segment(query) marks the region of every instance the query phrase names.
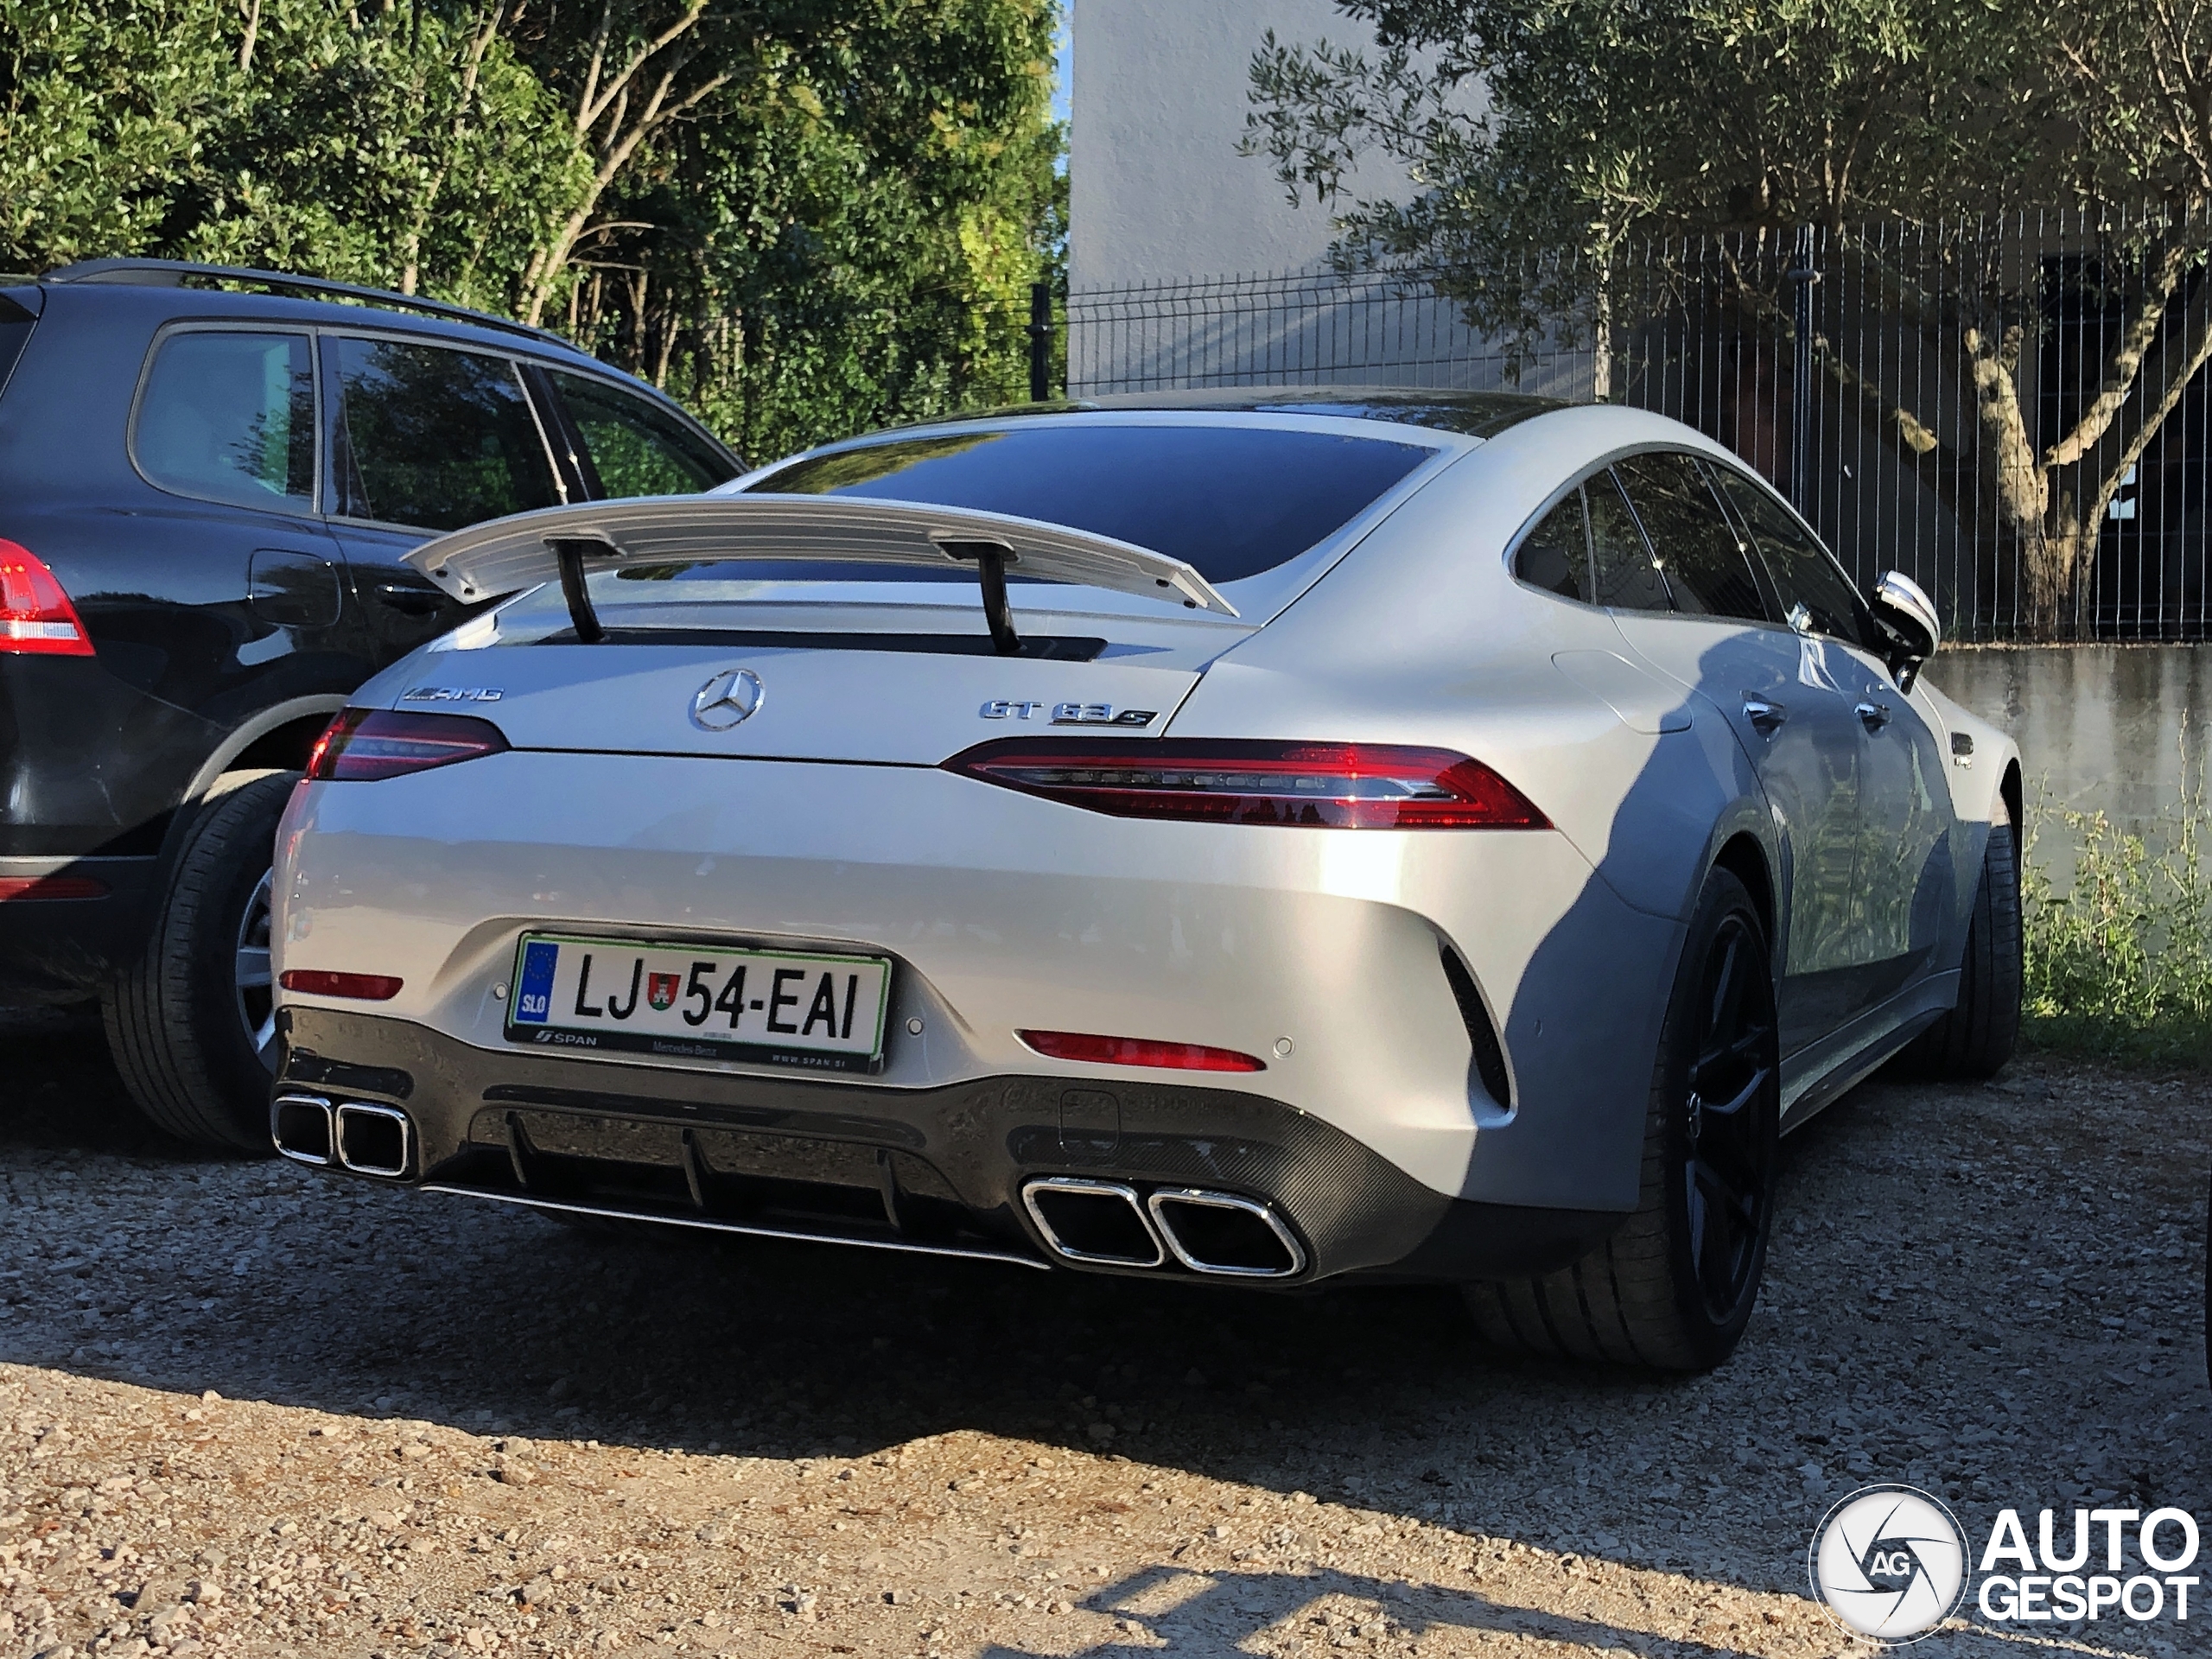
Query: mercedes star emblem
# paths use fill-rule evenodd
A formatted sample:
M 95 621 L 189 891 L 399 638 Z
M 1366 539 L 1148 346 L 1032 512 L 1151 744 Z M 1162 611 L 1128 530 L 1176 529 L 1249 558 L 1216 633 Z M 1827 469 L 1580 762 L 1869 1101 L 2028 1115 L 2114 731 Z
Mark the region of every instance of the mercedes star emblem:
M 696 724 L 709 730 L 725 730 L 743 722 L 760 708 L 765 694 L 761 679 L 749 669 L 733 669 L 719 672 L 698 690 L 691 702 L 691 717 Z

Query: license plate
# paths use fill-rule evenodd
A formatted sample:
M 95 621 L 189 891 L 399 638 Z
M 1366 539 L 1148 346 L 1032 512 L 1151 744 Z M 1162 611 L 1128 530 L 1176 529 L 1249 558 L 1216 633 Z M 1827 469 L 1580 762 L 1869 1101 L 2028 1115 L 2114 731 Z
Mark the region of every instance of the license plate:
M 882 1055 L 891 963 L 880 957 L 745 950 L 528 933 L 519 940 L 505 1027 L 508 1040 L 541 1047 L 756 1062 L 830 1071 L 875 1071 Z

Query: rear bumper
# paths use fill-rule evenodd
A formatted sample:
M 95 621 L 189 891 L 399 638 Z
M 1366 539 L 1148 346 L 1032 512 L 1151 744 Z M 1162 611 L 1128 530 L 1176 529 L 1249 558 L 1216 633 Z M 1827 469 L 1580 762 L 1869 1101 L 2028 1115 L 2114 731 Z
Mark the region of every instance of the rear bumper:
M 76 858 L 0 856 L 0 883 L 45 880 L 57 883 L 91 880 L 104 889 L 99 896 L 82 898 L 0 897 L 0 997 L 28 1001 L 67 1002 L 94 996 L 105 976 L 143 947 L 159 890 L 158 860 L 149 857 Z
M 383 781 L 311 783 L 296 792 L 278 838 L 275 966 L 385 975 L 404 987 L 376 1012 L 504 1057 L 507 991 L 523 931 L 882 956 L 893 963 L 888 1040 L 874 1089 L 918 1093 L 1039 1077 L 1066 1089 L 1120 1089 L 1129 1068 L 1048 1059 L 1020 1039 L 1022 1030 L 1099 1033 L 1224 1048 L 1262 1059 L 1264 1070 L 1208 1075 L 1211 1091 L 1254 1096 L 1330 1124 L 1438 1197 L 1570 1211 L 1633 1209 L 1657 1027 L 1681 928 L 1628 908 L 1562 836 L 1541 832 L 1340 832 L 1115 819 L 925 767 L 514 752 Z M 776 1069 L 666 1056 L 651 1070 L 772 1083 L 789 1077 Z M 283 1007 L 347 1013 L 360 1004 L 284 991 Z M 1475 1045 L 1496 1038 L 1496 1088 Z
M 1263 1205 L 1295 1241 L 1295 1268 L 1265 1281 L 1294 1286 L 1333 1279 L 1451 1281 L 1541 1271 L 1573 1260 L 1618 1225 L 1619 1214 L 1479 1203 L 1440 1196 L 1348 1135 L 1310 1115 L 1256 1093 L 1147 1084 L 1100 1088 L 1044 1076 L 995 1076 L 922 1089 L 698 1072 L 529 1052 L 486 1052 L 404 1020 L 295 1006 L 282 1014 L 287 1045 L 276 1097 L 397 1109 L 409 1122 L 401 1173 L 387 1182 L 619 1216 L 887 1247 L 989 1255 L 1092 1271 L 1195 1277 L 1168 1249 L 1156 1268 L 1071 1262 L 1052 1245 L 1022 1197 L 1033 1180 L 1059 1176 L 1128 1188 L 1141 1204 L 1155 1192 L 1197 1190 Z

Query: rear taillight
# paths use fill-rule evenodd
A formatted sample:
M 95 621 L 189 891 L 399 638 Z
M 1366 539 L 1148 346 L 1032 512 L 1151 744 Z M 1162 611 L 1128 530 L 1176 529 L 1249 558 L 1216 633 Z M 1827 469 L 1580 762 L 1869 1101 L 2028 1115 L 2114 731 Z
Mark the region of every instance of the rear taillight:
M 282 973 L 279 982 L 283 989 L 302 994 L 372 1001 L 388 1001 L 396 996 L 404 985 L 400 977 L 326 970 L 293 969 Z
M 505 751 L 510 747 L 500 730 L 488 721 L 471 716 L 395 712 L 348 708 L 335 716 L 311 751 L 305 775 L 314 780 L 368 781 L 391 778 Z
M 944 763 L 946 768 L 995 784 L 1114 816 L 1242 823 L 1359 829 L 1548 829 L 1549 821 L 1521 792 L 1488 766 L 1449 750 L 1385 745 L 1164 739 L 1116 744 L 1014 739 L 978 746 Z
M 66 591 L 43 561 L 17 543 L 0 538 L 0 654 L 95 655 L 87 633 Z
M 104 898 L 111 892 L 106 883 L 94 878 L 67 875 L 46 875 L 22 877 L 0 877 L 0 901 L 79 900 Z
M 1255 1072 L 1267 1069 L 1260 1058 L 1243 1052 L 1205 1046 L 1103 1035 L 1022 1029 L 1016 1033 L 1025 1045 L 1047 1058 L 1072 1062 L 1223 1072 Z

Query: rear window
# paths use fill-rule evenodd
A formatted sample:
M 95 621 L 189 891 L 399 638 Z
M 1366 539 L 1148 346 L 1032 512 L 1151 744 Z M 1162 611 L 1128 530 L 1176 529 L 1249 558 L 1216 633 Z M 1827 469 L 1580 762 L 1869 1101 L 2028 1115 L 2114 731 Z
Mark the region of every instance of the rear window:
M 315 424 L 310 346 L 305 334 L 190 330 L 172 334 L 162 343 L 143 386 L 133 431 L 133 448 L 140 469 L 154 485 L 185 495 L 248 506 L 301 512 L 312 509 L 315 478 Z
M 29 339 L 36 319 L 33 313 L 4 294 L 0 294 L 0 393 L 4 391 L 13 368 Z
M 1112 537 L 1185 562 L 1216 584 L 1271 570 L 1323 541 L 1437 452 L 1427 446 L 1292 429 L 1173 425 L 1118 426 L 1085 424 L 900 439 L 799 461 L 751 486 L 762 492 L 853 495 L 1001 512 Z

